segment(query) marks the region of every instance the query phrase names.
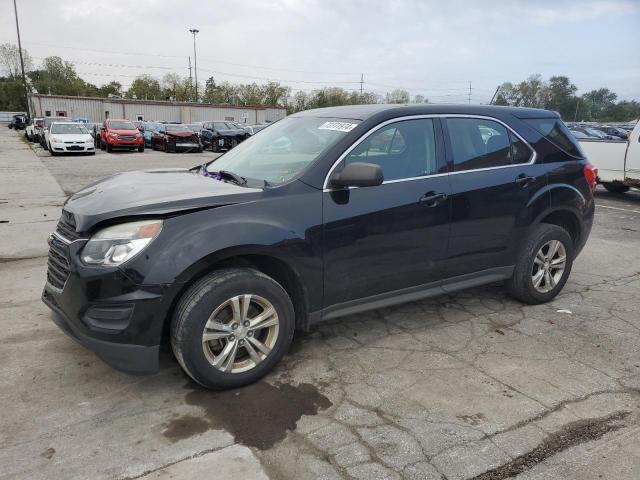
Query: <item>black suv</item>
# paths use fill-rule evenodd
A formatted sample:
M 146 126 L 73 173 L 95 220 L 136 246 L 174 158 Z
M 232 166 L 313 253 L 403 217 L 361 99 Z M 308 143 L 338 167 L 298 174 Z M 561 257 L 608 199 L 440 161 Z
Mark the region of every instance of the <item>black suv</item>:
M 205 149 L 209 148 L 214 152 L 219 152 L 223 150 L 229 150 L 235 147 L 250 136 L 248 132 L 241 128 L 239 128 L 231 123 L 222 121 L 213 121 L 211 122 L 204 122 L 200 134 L 201 140 Z
M 74 194 L 66 203 L 56 231 L 51 235 L 47 279 L 42 299 L 54 312 L 53 319 L 65 331 L 117 369 L 140 373 L 157 371 L 160 345 L 168 340 L 180 365 L 197 383 L 214 388 L 236 387 L 252 382 L 269 372 L 285 354 L 297 329 L 303 330 L 320 321 L 503 280 L 510 295 L 530 305 L 551 300 L 564 287 L 574 259 L 586 242 L 593 221 L 596 173 L 557 114 L 545 110 L 476 106 L 413 106 L 367 105 L 312 110 L 286 117 L 212 162 L 189 170 L 158 170 L 123 173 L 103 179 Z

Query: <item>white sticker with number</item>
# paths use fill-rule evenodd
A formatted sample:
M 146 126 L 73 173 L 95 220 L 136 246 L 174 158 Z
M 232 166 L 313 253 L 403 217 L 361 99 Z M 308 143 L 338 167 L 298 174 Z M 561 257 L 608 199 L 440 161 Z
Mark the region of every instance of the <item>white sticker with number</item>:
M 327 130 L 331 130 L 344 132 L 348 132 L 355 128 L 358 125 L 353 123 L 339 122 L 326 122 L 318 127 L 318 129 Z

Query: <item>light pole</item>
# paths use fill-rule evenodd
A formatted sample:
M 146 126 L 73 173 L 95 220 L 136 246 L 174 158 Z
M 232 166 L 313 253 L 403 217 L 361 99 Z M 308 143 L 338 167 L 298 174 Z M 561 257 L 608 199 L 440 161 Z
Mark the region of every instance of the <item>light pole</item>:
M 198 31 L 200 30 L 194 28 L 189 30 L 193 35 L 194 60 L 195 83 L 195 101 L 197 104 L 198 100 L 198 89 L 197 66 L 196 43 L 196 34 L 200 32 Z
M 28 117 L 31 119 L 27 85 L 24 67 L 24 63 L 22 51 L 20 33 L 19 28 L 18 15 L 16 3 L 16 0 L 14 0 L 14 8 L 16 24 L 18 43 L 21 66 L 22 79 L 24 90 L 25 99 Z

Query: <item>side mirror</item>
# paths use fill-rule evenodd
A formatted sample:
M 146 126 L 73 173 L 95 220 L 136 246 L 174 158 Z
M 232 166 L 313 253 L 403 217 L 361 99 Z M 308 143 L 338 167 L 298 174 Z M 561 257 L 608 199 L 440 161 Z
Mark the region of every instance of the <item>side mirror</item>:
M 339 188 L 343 188 L 352 186 L 361 187 L 377 186 L 383 183 L 384 179 L 382 170 L 379 165 L 361 162 L 355 162 L 348 165 L 341 171 L 332 175 L 330 182 L 332 187 Z

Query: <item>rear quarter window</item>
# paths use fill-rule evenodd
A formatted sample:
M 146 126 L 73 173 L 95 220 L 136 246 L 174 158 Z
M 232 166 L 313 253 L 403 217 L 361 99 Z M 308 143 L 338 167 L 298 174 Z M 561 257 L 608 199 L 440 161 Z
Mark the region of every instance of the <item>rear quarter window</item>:
M 578 158 L 584 158 L 584 154 L 579 145 L 561 119 L 553 117 L 547 118 L 535 118 L 523 119 L 523 121 L 533 128 L 559 149 L 572 156 Z

